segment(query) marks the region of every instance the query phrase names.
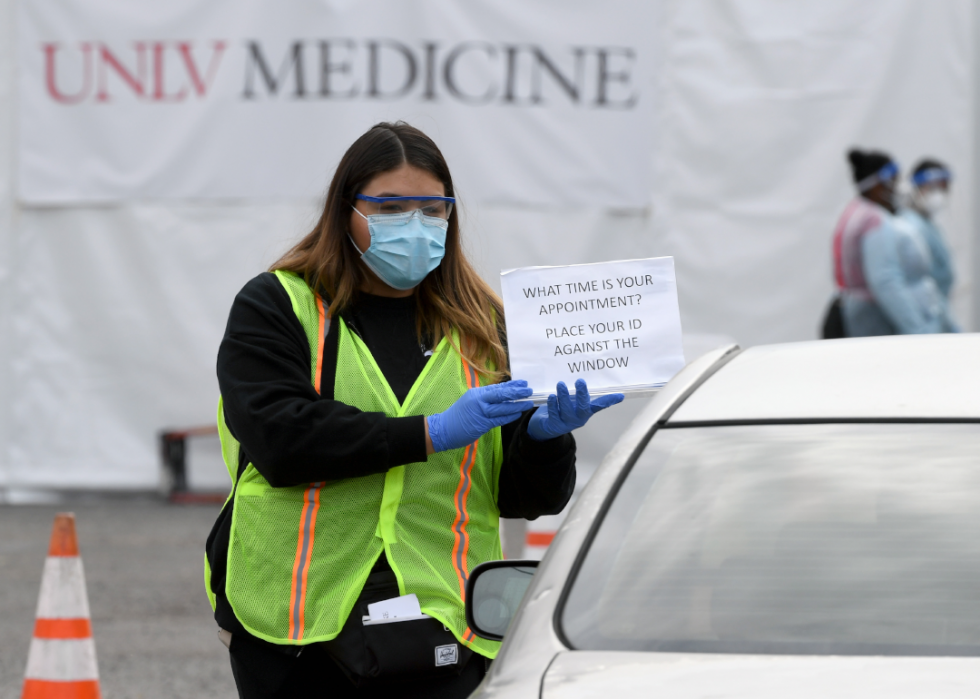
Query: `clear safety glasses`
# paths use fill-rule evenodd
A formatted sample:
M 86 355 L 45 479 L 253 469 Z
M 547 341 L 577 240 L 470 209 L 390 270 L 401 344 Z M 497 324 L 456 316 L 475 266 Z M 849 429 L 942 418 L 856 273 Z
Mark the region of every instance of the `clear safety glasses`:
M 423 216 L 448 220 L 456 200 L 452 197 L 420 196 L 374 197 L 356 193 L 355 198 L 361 202 L 360 210 L 369 215 L 411 213 L 420 210 Z

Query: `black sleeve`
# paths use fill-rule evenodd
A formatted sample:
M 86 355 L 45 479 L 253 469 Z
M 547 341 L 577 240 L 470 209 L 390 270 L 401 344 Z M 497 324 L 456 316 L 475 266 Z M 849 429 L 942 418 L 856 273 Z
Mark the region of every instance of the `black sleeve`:
M 498 486 L 498 506 L 501 516 L 507 518 L 522 518 L 532 520 L 543 515 L 558 514 L 566 506 L 574 490 L 576 480 L 575 457 L 576 446 L 574 438 L 570 433 L 550 440 L 536 441 L 527 434 L 527 425 L 534 410 L 529 410 L 520 419 L 502 427 L 502 441 L 504 456 Z M 500 336 L 506 350 L 507 343 L 505 330 L 501 327 Z
M 394 466 L 427 460 L 423 416 L 390 418 L 381 413 L 364 412 L 346 404 L 318 395 L 310 380 L 310 351 L 306 336 L 292 309 L 288 294 L 273 274 L 265 273 L 251 280 L 235 298 L 218 355 L 217 374 L 223 401 L 226 423 L 257 470 L 275 487 L 383 473 Z
M 535 441 L 527 433 L 527 424 L 533 411 L 528 411 L 522 418 L 502 428 L 504 458 L 499 480 L 498 493 L 498 506 L 502 517 L 532 519 L 543 515 L 558 514 L 566 506 L 574 490 L 576 479 L 574 438 L 570 433 L 547 441 Z

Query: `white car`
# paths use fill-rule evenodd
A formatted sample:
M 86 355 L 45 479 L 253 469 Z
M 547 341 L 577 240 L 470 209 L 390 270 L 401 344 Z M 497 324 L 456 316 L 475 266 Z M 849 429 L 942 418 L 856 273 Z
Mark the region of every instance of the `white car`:
M 852 339 L 716 350 L 691 363 L 648 405 L 609 454 L 569 514 L 536 573 L 532 561 L 492 562 L 473 570 L 467 594 L 468 618 L 476 634 L 505 641 L 476 697 L 509 699 L 650 696 L 658 699 L 917 698 L 980 698 L 980 334 Z

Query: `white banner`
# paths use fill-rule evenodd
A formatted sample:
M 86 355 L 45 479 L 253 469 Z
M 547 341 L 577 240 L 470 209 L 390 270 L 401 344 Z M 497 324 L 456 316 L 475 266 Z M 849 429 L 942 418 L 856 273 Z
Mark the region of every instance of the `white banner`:
M 563 2 L 416 0 L 298 0 L 284 4 L 251 0 L 171 0 L 165 3 L 146 0 L 42 0 L 20 3 L 19 61 L 19 197 L 30 204 L 185 198 L 306 197 L 322 195 L 337 160 L 354 139 L 377 121 L 403 119 L 427 132 L 443 149 L 463 197 L 502 203 L 593 206 L 633 209 L 648 207 L 651 190 L 653 41 L 656 3 L 605 0 L 600 11 L 588 0 Z
M 573 393 L 576 379 L 584 378 L 592 395 L 617 392 L 646 394 L 662 387 L 685 365 L 673 258 L 666 257 L 590 264 L 513 269 L 500 273 L 512 377 L 525 380 L 534 390 L 533 400 L 541 401 L 554 391 L 558 382 L 563 380 Z

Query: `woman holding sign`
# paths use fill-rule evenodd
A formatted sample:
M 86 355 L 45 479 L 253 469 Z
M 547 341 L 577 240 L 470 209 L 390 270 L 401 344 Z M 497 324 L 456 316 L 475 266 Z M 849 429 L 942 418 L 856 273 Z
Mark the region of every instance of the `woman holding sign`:
M 582 381 L 573 400 L 563 384 L 540 409 L 523 400 L 533 392 L 524 381 L 508 381 L 501 302 L 463 256 L 452 179 L 438 147 L 419 130 L 400 123 L 377 125 L 357 140 L 343 156 L 331 183 L 317 227 L 266 272 L 249 282 L 235 299 L 218 356 L 219 418 L 223 455 L 235 486 L 207 541 L 206 582 L 215 617 L 230 648 L 232 667 L 241 697 L 286 697 L 310 692 L 340 697 L 384 694 L 396 682 L 398 696 L 466 697 L 479 682 L 500 644 L 475 637 L 465 623 L 463 598 L 468 571 L 483 561 L 501 558 L 498 517 L 532 518 L 561 511 L 574 488 L 574 441 L 569 433 L 622 396 L 591 400 Z

